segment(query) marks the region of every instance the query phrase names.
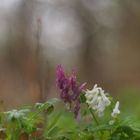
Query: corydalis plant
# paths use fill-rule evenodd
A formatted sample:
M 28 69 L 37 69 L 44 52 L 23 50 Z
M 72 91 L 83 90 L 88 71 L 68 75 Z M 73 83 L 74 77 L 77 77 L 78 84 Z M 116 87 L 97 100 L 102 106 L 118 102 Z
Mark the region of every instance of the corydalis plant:
M 91 109 L 95 110 L 99 117 L 103 116 L 104 114 L 104 112 L 107 106 L 108 106 L 112 103 L 111 102 L 104 92 L 104 90 L 100 87 L 97 86 L 97 83 L 93 88 L 92 90 L 88 90 L 88 88 L 85 92 L 86 102 L 89 106 L 89 108 L 93 108 Z
M 111 113 L 112 117 L 116 118 L 119 113 L 120 115 L 119 104 L 120 104 L 119 101 L 117 101 L 113 110 L 112 115 Z
M 75 115 L 76 118 L 80 109 L 80 103 L 79 98 L 82 91 L 85 87 L 86 83 L 80 84 L 77 83 L 77 81 L 76 74 L 74 70 L 71 71 L 73 72 L 69 75 L 66 75 L 62 66 L 60 65 L 58 65 L 56 69 L 56 84 L 57 86 L 60 90 L 60 97 L 64 102 L 69 104 L 71 111 L 73 111 Z
M 104 92 L 104 90 L 100 87 L 97 86 L 97 84 L 95 85 L 94 86 L 92 90 L 88 90 L 88 88 L 85 92 L 86 103 L 87 103 L 91 113 L 97 124 L 99 125 L 99 123 L 95 116 L 93 111 L 92 110 L 96 111 L 94 112 L 99 116 L 97 117 L 102 117 L 104 114 L 106 108 L 112 104 L 112 103 L 109 97 L 108 98 L 108 94 Z M 113 120 L 110 121 L 109 124 L 114 124 L 115 121 L 120 113 L 119 106 L 120 102 L 119 104 L 119 101 L 117 101 L 113 110 L 111 114 L 111 115 L 113 119 Z

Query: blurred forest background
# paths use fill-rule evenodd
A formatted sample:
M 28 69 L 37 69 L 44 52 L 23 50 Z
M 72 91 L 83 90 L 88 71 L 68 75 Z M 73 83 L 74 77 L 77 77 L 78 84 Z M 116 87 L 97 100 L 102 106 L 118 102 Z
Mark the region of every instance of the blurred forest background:
M 101 86 L 108 92 L 115 95 L 120 95 L 123 103 L 123 96 L 128 99 L 128 103 L 132 102 L 136 105 L 132 107 L 132 111 L 138 105 L 140 94 L 140 0 L 1 0 L 0 5 L 0 103 L 4 105 L 7 108 L 13 108 L 18 106 L 31 104 L 31 103 L 43 101 L 51 97 L 56 96 L 55 77 L 55 68 L 57 64 L 62 64 L 68 72 L 73 68 L 77 69 L 79 81 L 84 81 L 88 82 L 88 88 L 91 88 L 93 84 L 97 83 Z M 138 94 L 134 96 L 135 93 Z

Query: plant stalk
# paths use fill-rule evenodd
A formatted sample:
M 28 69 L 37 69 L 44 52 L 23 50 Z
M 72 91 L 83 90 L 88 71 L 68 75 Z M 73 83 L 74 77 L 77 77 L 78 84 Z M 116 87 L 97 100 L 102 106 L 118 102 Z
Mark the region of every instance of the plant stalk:
M 91 114 L 97 125 L 99 125 L 99 123 L 92 109 L 90 108 L 89 110 Z

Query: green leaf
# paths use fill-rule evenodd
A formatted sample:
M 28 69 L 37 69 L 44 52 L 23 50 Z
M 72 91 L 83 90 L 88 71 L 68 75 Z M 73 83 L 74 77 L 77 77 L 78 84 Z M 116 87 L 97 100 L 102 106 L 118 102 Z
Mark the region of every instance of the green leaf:
M 50 108 L 49 106 L 46 112 L 49 116 L 53 111 L 54 109 L 54 106 L 50 106 Z
M 26 113 L 30 112 L 30 110 L 28 109 L 23 109 L 21 110 L 13 110 L 5 112 L 5 116 L 7 119 L 7 121 L 13 121 L 18 119 L 26 115 Z
M 110 130 L 114 127 L 108 124 L 101 124 L 103 125 L 96 126 L 96 127 L 92 125 L 86 126 L 88 127 L 84 130 L 86 130 L 89 132 L 93 132 L 91 133 L 95 132 L 100 131 Z
M 130 139 L 134 138 L 134 132 L 132 128 L 128 126 L 120 126 L 112 133 L 111 137 L 113 138 L 110 140 L 116 140 L 117 137 L 118 139 L 119 140 L 123 139 L 121 140 L 125 139 L 124 140 L 126 139 L 127 140 L 132 140 Z
M 52 113 L 53 109 L 54 111 L 54 106 L 55 104 L 60 102 L 60 100 L 56 98 L 52 98 L 54 99 L 51 99 L 44 103 L 37 103 L 35 104 L 35 108 L 39 110 L 39 112 L 45 111 L 49 114 Z
M 49 103 L 51 105 L 55 105 L 57 103 L 61 102 L 61 100 L 57 98 L 53 98 L 47 101 L 47 103 Z
M 86 102 L 86 98 L 83 92 L 82 94 L 81 92 L 80 97 L 80 103 L 85 103 Z
M 56 111 L 51 114 L 48 118 L 48 125 L 45 130 L 45 137 L 48 138 L 48 137 L 52 139 L 60 139 L 67 138 L 65 139 L 75 140 L 71 138 L 74 136 L 77 129 L 77 125 L 75 121 L 75 119 L 73 113 L 71 113 L 66 110 L 62 110 L 60 111 Z

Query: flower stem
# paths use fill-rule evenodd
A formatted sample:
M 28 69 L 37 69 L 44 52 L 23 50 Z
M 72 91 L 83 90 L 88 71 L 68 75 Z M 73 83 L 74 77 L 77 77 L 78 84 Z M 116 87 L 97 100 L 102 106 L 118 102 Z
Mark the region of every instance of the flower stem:
M 99 125 L 99 123 L 92 109 L 90 108 L 89 110 L 91 114 L 97 125 Z

